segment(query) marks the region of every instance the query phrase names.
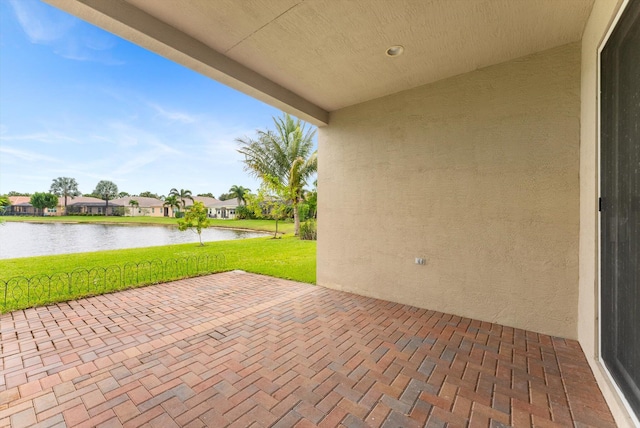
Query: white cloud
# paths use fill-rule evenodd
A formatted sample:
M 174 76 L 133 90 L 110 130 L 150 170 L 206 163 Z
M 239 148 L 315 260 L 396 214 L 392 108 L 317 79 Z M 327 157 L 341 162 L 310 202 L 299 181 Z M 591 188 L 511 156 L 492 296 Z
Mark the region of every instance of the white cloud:
M 138 146 L 151 146 L 165 153 L 177 154 L 181 154 L 181 152 L 173 148 L 168 144 L 165 143 L 160 139 L 166 135 L 162 131 L 156 130 L 149 130 L 121 121 L 114 121 L 109 124 L 109 129 L 113 132 L 108 136 L 102 135 L 100 138 L 125 147 Z
M 121 65 L 125 63 L 115 57 L 109 52 L 117 43 L 116 37 L 102 30 L 84 23 L 77 25 L 82 22 L 76 18 L 61 12 L 56 11 L 52 14 L 52 7 L 35 0 L 10 0 L 10 3 L 23 30 L 32 43 L 50 46 L 55 53 L 65 58 L 80 61 L 94 61 L 109 65 Z
M 234 140 L 239 137 L 243 139 L 245 135 L 251 135 L 255 132 L 237 126 L 225 124 L 221 124 L 213 119 L 201 121 L 201 125 L 191 129 L 190 141 L 198 142 L 192 151 L 199 151 L 200 156 L 205 155 L 210 162 L 215 165 L 230 165 L 237 164 L 241 161 L 242 157 L 237 151 L 239 147 L 238 143 Z
M 150 165 L 154 166 L 172 158 L 181 158 L 184 154 L 163 141 L 164 133 L 147 130 L 122 121 L 115 121 L 108 124 L 102 135 L 90 137 L 95 141 L 102 145 L 95 150 L 100 150 L 103 156 L 99 156 L 95 161 L 84 166 L 94 171 L 103 171 L 115 180 L 125 180 L 127 175 L 138 173 Z M 152 171 L 145 172 L 152 173 Z
M 48 177 L 50 178 L 58 176 L 64 176 L 88 178 L 92 178 L 98 181 L 106 178 L 105 177 L 104 174 L 98 173 L 93 173 L 89 170 L 86 170 L 81 168 L 77 168 L 73 166 L 71 166 L 64 168 L 54 168 L 47 170 L 51 173 L 52 177 Z
M 203 150 L 213 164 L 220 165 L 224 164 L 227 165 L 237 164 L 241 161 L 242 157 L 237 151 L 238 145 L 231 139 L 226 138 L 212 138 L 208 140 L 207 144 L 202 147 Z
M 162 143 L 155 142 L 154 141 L 143 143 L 147 146 L 143 150 L 129 156 L 113 170 L 113 174 L 117 176 L 123 176 L 140 171 L 145 166 L 158 163 L 161 159 L 176 155 L 180 155 L 180 152 Z
M 32 141 L 46 143 L 51 143 L 68 142 L 79 143 L 80 141 L 72 137 L 53 131 L 48 131 L 44 132 L 38 132 L 30 134 L 12 135 L 7 135 L 6 132 L 0 132 L 0 141 Z
M 60 162 L 58 159 L 38 153 L 30 151 L 22 150 L 4 146 L 5 147 L 0 147 L 0 153 L 23 161 L 32 162 L 38 162 L 42 161 L 51 162 Z
M 157 161 L 159 156 L 158 156 L 151 152 L 147 152 L 138 155 L 132 158 L 129 158 L 113 170 L 113 174 L 118 177 L 132 173 L 138 171 L 143 167 L 147 165 L 151 164 Z
M 23 30 L 32 43 L 43 44 L 48 44 L 58 40 L 64 36 L 74 25 L 74 19 L 69 16 L 60 15 L 59 19 L 51 19 L 45 7 L 37 1 L 31 0 L 10 0 L 10 3 Z
M 183 123 L 188 124 L 196 122 L 197 118 L 196 117 L 183 112 L 173 111 L 168 110 L 156 104 L 149 103 L 149 106 L 155 110 L 159 116 L 169 120 Z

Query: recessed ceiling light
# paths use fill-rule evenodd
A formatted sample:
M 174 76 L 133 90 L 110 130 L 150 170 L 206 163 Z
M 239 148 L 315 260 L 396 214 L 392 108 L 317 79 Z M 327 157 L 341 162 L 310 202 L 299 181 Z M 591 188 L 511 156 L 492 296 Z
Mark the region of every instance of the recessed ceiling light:
M 404 47 L 400 45 L 390 46 L 386 51 L 386 55 L 390 57 L 393 57 L 401 55 L 404 51 Z

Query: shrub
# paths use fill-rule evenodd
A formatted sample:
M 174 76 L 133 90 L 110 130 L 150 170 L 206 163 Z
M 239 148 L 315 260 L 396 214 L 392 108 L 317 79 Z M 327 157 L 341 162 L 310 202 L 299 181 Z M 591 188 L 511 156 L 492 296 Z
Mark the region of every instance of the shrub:
M 254 212 L 246 206 L 244 205 L 240 205 L 238 206 L 237 206 L 235 211 L 236 219 L 256 219 L 256 216 Z
M 300 221 L 302 222 L 308 220 L 310 217 L 310 209 L 309 204 L 305 203 L 298 204 L 298 209 Z
M 316 222 L 313 218 L 302 223 L 300 226 L 299 236 L 301 240 L 317 240 L 317 227 Z

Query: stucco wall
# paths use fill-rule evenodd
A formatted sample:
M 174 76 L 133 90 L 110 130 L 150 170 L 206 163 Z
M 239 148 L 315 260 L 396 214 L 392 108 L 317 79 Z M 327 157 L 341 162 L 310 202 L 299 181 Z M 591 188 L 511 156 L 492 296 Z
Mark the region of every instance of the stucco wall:
M 319 285 L 569 338 L 577 338 L 579 191 L 580 44 L 571 44 L 333 112 L 328 126 L 319 130 L 319 229 L 317 281 Z M 415 265 L 415 257 L 426 257 L 426 266 Z
M 598 260 L 599 256 L 598 249 L 599 218 L 597 209 L 599 173 L 598 122 L 598 50 L 623 2 L 615 0 L 596 0 L 582 38 L 581 91 L 580 202 L 579 288 L 578 323 L 578 335 L 580 343 L 612 412 L 620 426 L 632 426 L 631 419 L 613 385 L 600 364 L 598 357 Z

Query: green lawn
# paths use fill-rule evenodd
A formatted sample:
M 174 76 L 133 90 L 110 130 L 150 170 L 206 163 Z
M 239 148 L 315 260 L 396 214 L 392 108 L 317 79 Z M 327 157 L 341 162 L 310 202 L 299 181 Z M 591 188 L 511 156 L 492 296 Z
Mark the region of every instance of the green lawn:
M 26 222 L 58 222 L 81 223 L 108 223 L 133 224 L 177 225 L 178 219 L 169 217 L 158 217 L 140 216 L 136 217 L 110 216 L 9 216 L 5 216 L 0 218 L 5 221 Z M 247 229 L 260 231 L 275 232 L 275 221 L 271 220 L 232 220 L 210 219 L 211 226 L 225 228 Z M 278 231 L 285 234 L 292 234 L 294 231 L 294 226 L 292 222 L 278 222 Z
M 157 259 L 162 260 L 192 258 L 202 256 L 223 254 L 226 261 L 224 267 L 216 268 L 203 273 L 240 269 L 245 271 L 315 284 L 316 276 L 316 241 L 303 241 L 293 236 L 286 236 L 281 239 L 261 238 L 227 241 L 210 242 L 202 247 L 193 243 L 176 245 L 61 255 L 0 260 L 0 281 L 5 281 L 12 277 L 19 276 L 52 275 L 70 272 L 79 267 L 88 269 L 115 266 L 123 267 L 128 262 L 138 263 L 142 261 Z M 7 304 L 0 302 L 0 310 L 5 311 L 28 306 L 25 292 L 18 296 L 8 293 Z M 78 297 L 86 293 L 75 291 L 60 298 L 41 297 L 37 302 L 39 304 Z M 4 290 L 0 290 L 0 299 L 4 299 Z M 142 280 L 137 284 L 129 285 L 140 285 L 146 282 Z M 94 290 L 88 294 L 95 294 Z M 0 287 L 5 287 L 1 282 Z

